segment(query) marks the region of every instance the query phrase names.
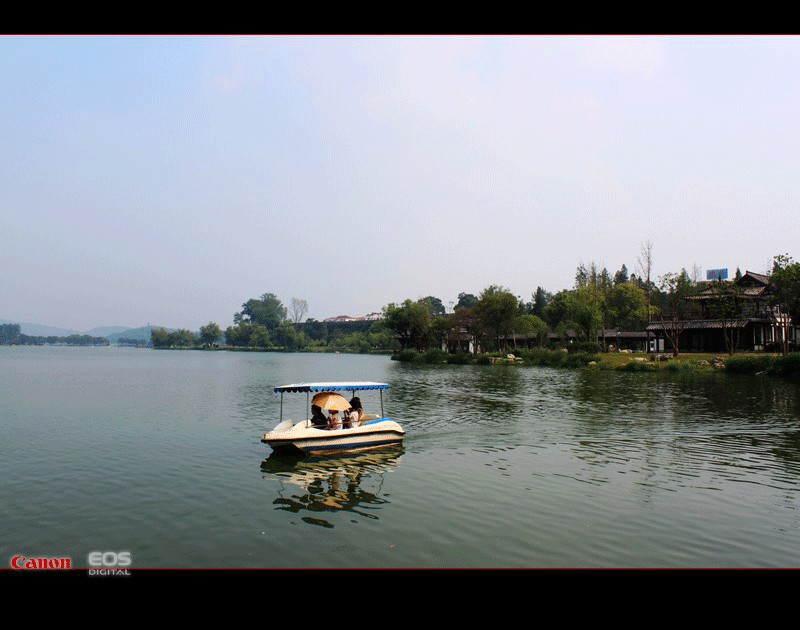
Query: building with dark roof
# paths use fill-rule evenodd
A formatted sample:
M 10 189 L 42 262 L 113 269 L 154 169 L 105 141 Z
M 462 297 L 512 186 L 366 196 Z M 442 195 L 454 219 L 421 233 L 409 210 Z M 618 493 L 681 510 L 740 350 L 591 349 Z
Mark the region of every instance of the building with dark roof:
M 789 317 L 788 336 L 790 348 L 796 349 L 798 336 L 797 326 L 793 325 L 788 314 L 781 312 L 779 308 L 770 304 L 771 293 L 769 276 L 748 271 L 735 281 L 704 282 L 697 293 L 686 298 L 689 303 L 688 316 L 676 322 L 676 329 L 681 331 L 678 338 L 679 351 L 726 352 L 731 344 L 736 350 L 779 351 L 783 341 L 784 320 Z M 645 329 L 658 339 L 658 347 L 672 350 L 672 344 L 667 333 L 671 325 L 669 321 L 651 321 Z M 723 299 L 728 308 L 722 308 Z

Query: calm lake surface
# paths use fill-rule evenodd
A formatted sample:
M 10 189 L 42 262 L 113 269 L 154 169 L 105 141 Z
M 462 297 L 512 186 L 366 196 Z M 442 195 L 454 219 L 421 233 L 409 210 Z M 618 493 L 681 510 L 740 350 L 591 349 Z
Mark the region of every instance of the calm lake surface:
M 515 366 L 409 366 L 378 356 L 140 350 L 122 348 L 0 347 L 0 567 L 8 567 L 12 556 L 72 558 L 73 566 L 86 567 L 92 551 L 130 551 L 133 568 L 395 568 L 800 567 L 800 386 L 795 382 L 752 376 L 591 372 Z M 271 388 L 289 382 L 365 379 L 390 383 L 384 410 L 408 430 L 403 447 L 349 457 L 314 459 L 276 458 L 259 437 L 278 423 L 280 398 Z M 305 395 L 287 396 L 285 416 L 300 420 L 304 413 Z M 381 410 L 376 392 L 361 392 L 366 412 Z

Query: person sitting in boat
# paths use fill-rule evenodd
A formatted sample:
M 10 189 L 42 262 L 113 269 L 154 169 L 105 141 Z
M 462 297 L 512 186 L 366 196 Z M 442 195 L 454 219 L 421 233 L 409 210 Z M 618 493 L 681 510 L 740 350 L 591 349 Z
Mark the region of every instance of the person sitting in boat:
M 311 422 L 313 427 L 318 428 L 325 429 L 328 425 L 328 418 L 324 414 L 321 407 L 312 404 L 311 409 L 312 413 Z
M 350 401 L 350 407 L 347 418 L 348 422 L 345 425 L 346 428 L 359 426 L 360 421 L 364 414 L 361 402 L 359 397 L 353 397 Z
M 353 416 L 353 426 L 357 427 L 361 420 L 364 416 L 364 410 L 361 406 L 361 399 L 357 396 L 353 396 L 350 400 L 350 415 Z
M 337 409 L 332 409 L 328 418 L 328 430 L 335 430 L 342 429 L 342 420 Z

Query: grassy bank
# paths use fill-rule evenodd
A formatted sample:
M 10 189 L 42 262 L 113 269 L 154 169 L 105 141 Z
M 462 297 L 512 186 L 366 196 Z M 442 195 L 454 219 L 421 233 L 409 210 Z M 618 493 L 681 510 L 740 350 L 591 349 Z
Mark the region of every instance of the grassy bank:
M 391 356 L 393 360 L 415 363 L 432 364 L 493 365 L 504 364 L 552 367 L 557 368 L 576 368 L 646 372 L 664 371 L 669 372 L 705 372 L 722 371 L 734 374 L 760 374 L 800 377 L 800 353 L 791 353 L 786 356 L 758 353 L 739 353 L 735 355 L 704 353 L 683 353 L 674 358 L 671 354 L 628 353 L 596 353 L 580 351 L 542 349 L 516 350 L 513 354 L 501 353 L 486 353 L 475 355 L 465 353 L 449 354 L 439 350 L 420 352 L 406 349 Z
M 800 353 L 791 353 L 785 356 L 775 354 L 753 353 L 738 353 L 734 355 L 699 353 L 684 353 L 674 357 L 670 354 L 653 355 L 645 353 L 628 354 L 618 353 L 596 355 L 594 367 L 601 369 L 616 369 L 634 371 L 653 371 L 657 370 L 676 371 L 721 371 L 738 374 L 762 374 L 782 376 L 800 375 Z M 662 356 L 664 360 L 658 361 L 653 358 Z

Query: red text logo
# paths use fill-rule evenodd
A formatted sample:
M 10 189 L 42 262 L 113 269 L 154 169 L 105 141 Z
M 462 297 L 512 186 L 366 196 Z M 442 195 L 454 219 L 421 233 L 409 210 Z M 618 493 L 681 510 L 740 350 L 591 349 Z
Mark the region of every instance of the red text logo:
M 71 569 L 71 559 L 67 557 L 58 558 L 54 557 L 48 558 L 44 557 L 34 558 L 30 558 L 20 555 L 12 557 L 10 564 L 12 568 L 17 569 L 46 570 L 51 570 L 56 569 L 60 570 Z

